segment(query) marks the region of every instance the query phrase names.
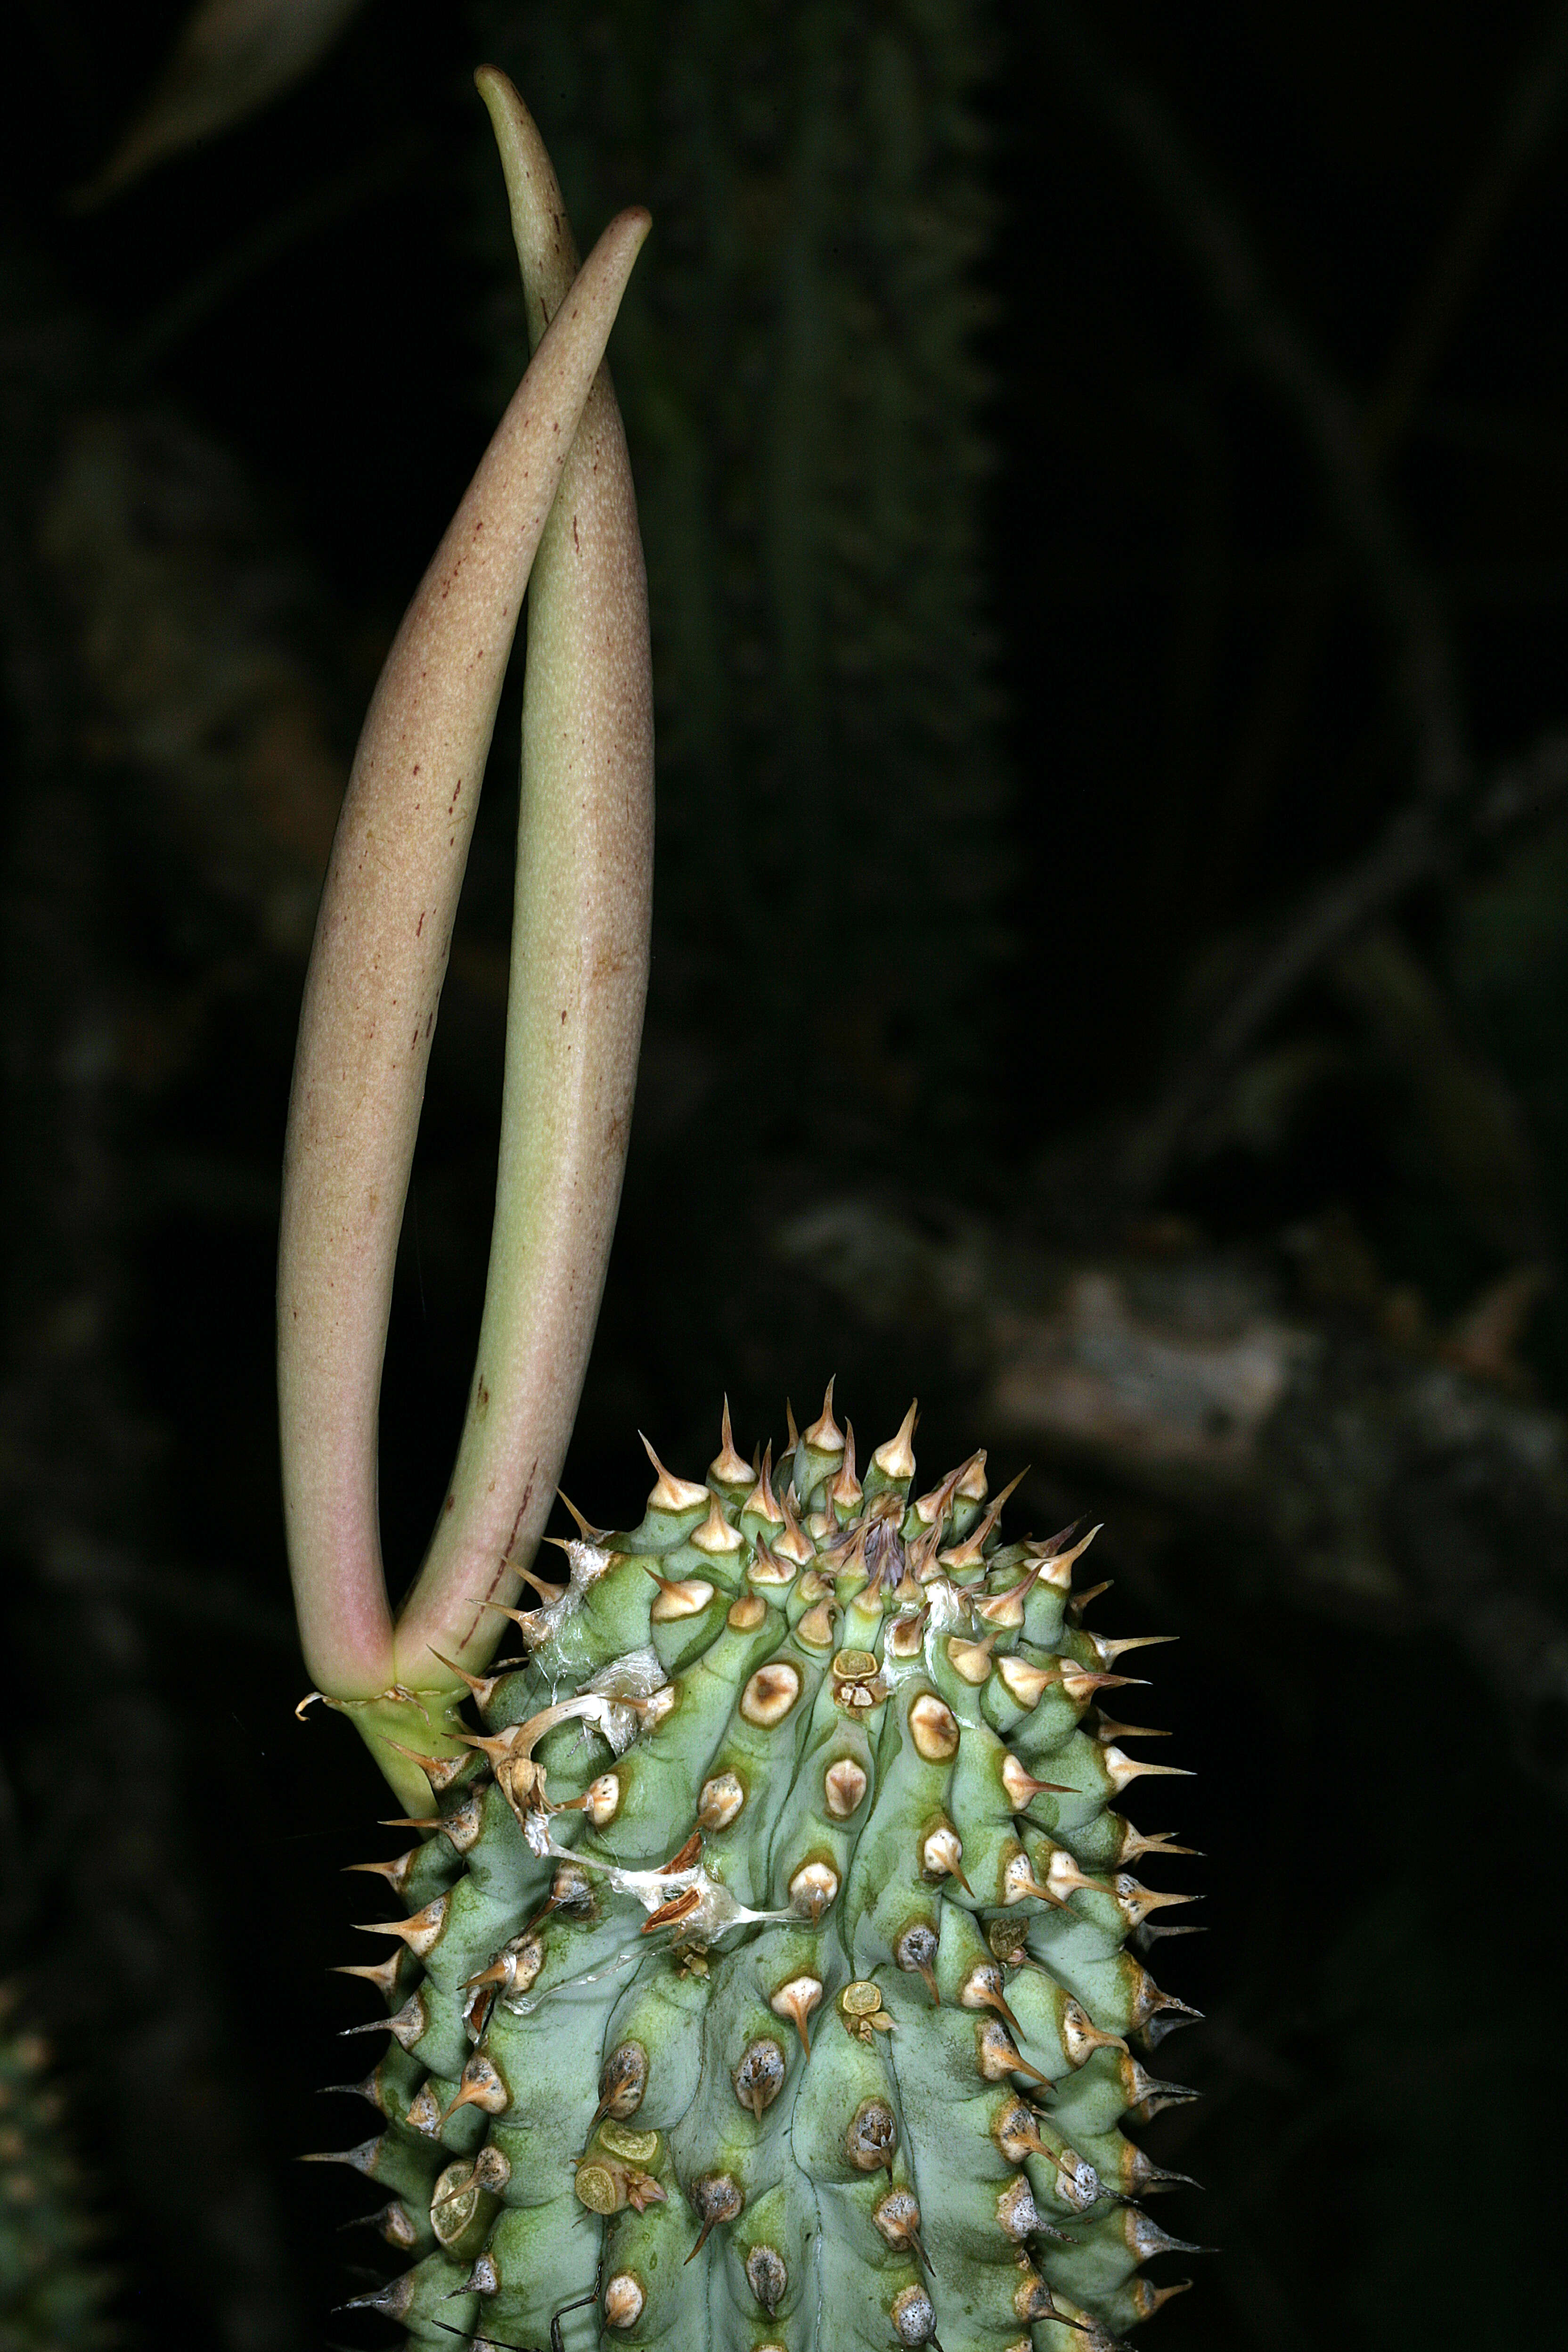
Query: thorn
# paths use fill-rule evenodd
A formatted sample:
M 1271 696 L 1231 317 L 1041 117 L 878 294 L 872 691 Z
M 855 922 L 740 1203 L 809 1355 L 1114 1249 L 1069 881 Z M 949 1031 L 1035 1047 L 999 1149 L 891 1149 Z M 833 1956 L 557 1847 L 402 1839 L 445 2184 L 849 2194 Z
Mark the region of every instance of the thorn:
M 505 1669 L 485 1676 L 474 1676 L 455 1661 L 432 1649 L 431 1654 L 456 1675 L 467 1687 L 478 1706 L 482 1709 L 488 1706 L 499 1684 L 504 1677 Z
M 402 1958 L 401 1953 L 395 1950 L 384 1962 L 374 1965 L 336 1965 L 328 1971 L 366 1980 L 373 1985 L 385 1997 L 390 1997 L 395 1987 Z
M 1049 1906 L 1064 1910 L 1071 1908 L 1068 1901 L 1036 1878 L 1026 1854 L 1020 1849 L 1006 1864 L 1004 1870 L 1003 1900 L 1008 1906 L 1030 1898 L 1045 1902 Z M 1022 1949 L 1022 1937 L 1017 1956 L 1008 1955 L 1008 1965 L 1043 1966 Z
M 1109 1687 L 1130 1686 L 1148 1686 L 1146 1679 L 1116 1675 L 1108 1671 L 1095 1671 L 1083 1669 L 1068 1659 L 1062 1662 L 1062 1679 L 1064 1686 L 1076 1704 L 1085 1705 L 1096 1691 Z
M 1084 1524 L 1081 1518 L 1041 1545 L 1028 1546 L 1030 1556 L 1037 1559 L 1043 1573 L 1053 1588 L 1064 1593 L 1070 1593 L 1072 1568 L 1101 1530 L 1101 1522 L 1092 1525 L 1074 1543 L 1069 1540 Z M 1089 1592 L 1076 1597 L 1079 1608 L 1093 1592 Z
M 1205 2013 L 1172 1996 L 1160 1995 L 1152 2014 L 1144 2021 L 1141 2030 L 1151 2051 L 1173 2032 L 1188 2023 L 1205 2021 Z
M 721 1485 L 737 1486 L 750 1483 L 752 1475 L 751 1465 L 738 1453 L 734 1445 L 730 1408 L 726 1392 L 722 1404 L 721 1449 L 709 1466 L 710 1478 Z
M 434 1792 L 440 1795 L 462 1769 L 465 1759 L 461 1758 L 437 1758 L 426 1755 L 397 1741 L 388 1740 L 386 1744 L 398 1753 L 416 1763 L 426 1773 Z
M 1138 2198 L 1178 2186 L 1189 2186 L 1201 2190 L 1204 2185 L 1193 2177 L 1168 2169 L 1155 2163 L 1142 2149 L 1129 2142 L 1132 2193 Z
M 1031 1555 L 1043 1561 L 1058 1560 L 1078 1532 L 1085 1524 L 1081 1516 L 1050 1537 L 1031 1540 L 1028 1547 Z M 1075 1554 L 1085 1549 L 1099 1530 L 1098 1526 L 1075 1549 Z
M 973 1687 L 983 1685 L 989 1678 L 992 1666 L 992 1651 L 999 1636 L 1000 1629 L 994 1629 L 977 1642 L 967 1642 L 955 1635 L 950 1636 L 946 1645 L 948 1658 L 954 1670 L 965 1683 Z
M 1134 1932 L 1132 1939 L 1140 1949 L 1148 1950 L 1158 1940 L 1163 1937 L 1197 1935 L 1210 1932 L 1205 1925 L 1146 1924 L 1141 1925 Z
M 775 1546 L 778 1556 L 794 1561 L 797 1567 L 805 1566 L 816 1558 L 815 1547 L 800 1527 L 795 1513 L 791 1491 L 787 1488 L 781 1503 L 784 1531 Z
M 1075 1793 L 1067 1784 L 1054 1784 L 1033 1776 L 1010 1751 L 1004 1759 L 1001 1774 L 1005 1793 L 1015 1811 L 1022 1811 L 1040 1793 Z
M 965 1569 L 983 1563 L 984 1545 L 994 1529 L 1005 1504 L 1028 1472 L 1026 1467 L 994 1497 L 975 1527 L 961 1544 L 941 1554 L 941 1564 L 949 1569 Z
M 787 1562 L 767 1544 L 766 1540 L 759 1532 L 754 1544 L 754 1560 L 747 1574 L 752 1584 L 781 1586 L 793 1582 L 797 1572 L 797 1565 L 792 1561 Z
M 963 1465 L 949 1473 L 937 1486 L 914 1501 L 913 1509 L 921 1525 L 940 1542 L 940 1534 L 951 1511 Z
M 332 2306 L 334 2313 L 363 2310 L 368 2310 L 395 2320 L 404 2316 L 410 2298 L 412 2273 L 405 2274 L 378 2289 L 350 2299 L 341 2305 Z
M 703 2221 L 698 2240 L 686 2258 L 682 2267 L 688 2265 L 700 2251 L 715 2223 L 712 2216 Z
M 802 1443 L 807 1450 L 825 1454 L 835 1454 L 844 1451 L 845 1439 L 834 1418 L 833 1404 L 836 1376 L 827 1382 L 821 1412 L 818 1418 L 803 1434 Z
M 1129 2059 L 1131 2082 L 1125 2081 L 1127 2070 L 1123 2069 L 1124 2085 L 1129 2094 L 1131 2110 L 1146 2121 L 1167 2107 L 1196 2101 L 1202 2095 L 1197 2089 L 1153 2076 L 1136 2061 Z
M 1002 2017 L 1016 2041 L 1022 2039 L 1022 2031 L 1003 1993 L 999 1973 L 994 1966 L 983 1964 L 971 1971 L 960 1994 L 961 2005 L 969 2009 L 983 2006 L 991 2008 Z
M 438 1815 L 426 1817 L 395 1817 L 382 1819 L 377 1825 L 390 1828 L 437 1831 L 442 1829 L 444 1816 Z M 343 1866 L 347 1869 L 379 1869 L 381 1865 L 363 1864 Z
M 709 1496 L 709 1507 L 703 1521 L 691 1534 L 689 1539 L 695 1547 L 710 1556 L 733 1553 L 743 1549 L 743 1538 L 729 1520 L 717 1495 Z
M 424 1849 L 417 1846 L 388 1861 L 366 1863 L 342 1866 L 344 1874 L 362 1874 L 381 1875 L 395 1892 L 401 1893 L 415 1862 Z
M 1006 1589 L 970 1601 L 973 1608 L 991 1624 L 1016 1630 L 1023 1625 L 1026 1601 L 1047 1563 L 1036 1562 L 1024 1578 Z
M 440 2116 L 438 2129 L 444 2129 L 453 2115 L 461 2108 L 470 2104 L 483 2105 L 487 2095 L 484 2086 L 478 2082 L 463 2084 Z
M 538 1591 L 546 1605 L 553 1605 L 565 1596 L 570 1588 L 568 1584 L 556 1584 L 542 1577 L 531 1560 L 526 1564 L 503 1552 L 500 1564 L 511 1570 Z M 540 1539 L 557 1549 L 570 1551 L 567 1539 L 547 1535 Z
M 648 1509 L 677 1514 L 705 1507 L 710 1499 L 708 1488 L 673 1475 L 665 1467 L 646 1435 L 639 1432 L 639 1436 L 656 1474 L 656 1484 L 648 1497 Z
M 836 1514 L 842 1513 L 846 1518 L 851 1517 L 863 1500 L 863 1490 L 856 1474 L 856 1446 L 852 1423 L 847 1419 L 844 1459 L 829 1490 L 828 1500 Z
M 1108 1746 L 1102 1752 L 1103 1762 L 1113 1785 L 1119 1791 L 1138 1777 L 1196 1777 L 1189 1769 L 1152 1763 L 1128 1758 L 1116 1746 Z
M 1202 1895 L 1163 1890 L 1152 1890 L 1134 1881 L 1119 1878 L 1116 1884 L 1117 1899 L 1126 1906 L 1124 1913 L 1132 1927 L 1142 1926 L 1148 1915 L 1162 1908 L 1186 1905 L 1205 1899 Z
M 524 1611 L 491 1601 L 485 1601 L 480 1603 L 481 1607 L 503 1615 L 515 1624 L 527 1641 L 536 1644 L 545 1637 L 546 1629 L 539 1611 Z
M 659 1588 L 659 1598 L 651 1605 L 654 1622 L 668 1622 L 700 1614 L 713 1599 L 715 1587 L 704 1579 L 669 1580 L 646 1561 L 645 1571 Z
M 916 1465 L 911 1442 L 919 1416 L 918 1399 L 911 1402 L 895 1435 L 877 1449 L 873 1455 L 873 1464 L 892 1484 L 906 1484 L 912 1478 Z
M 1149 1646 L 1165 1645 L 1180 1639 L 1178 1634 L 1158 1636 L 1127 1637 L 1113 1640 L 1091 1634 L 1088 1637 L 1104 1666 L 1112 1666 L 1120 1656 L 1128 1652 Z
M 443 1894 L 416 1913 L 403 1919 L 354 1924 L 358 1931 L 387 1934 L 401 1938 L 416 1957 L 423 1958 L 439 1937 L 447 1908 L 448 1897 Z
M 786 1441 L 785 1455 L 793 1455 L 798 1447 L 800 1440 L 791 1402 L 786 1398 Z
M 1131 1863 L 1148 1853 L 1156 1853 L 1205 1858 L 1201 1851 L 1173 1843 L 1175 1832 L 1145 1833 L 1137 1832 L 1130 1823 L 1124 1823 L 1119 1862 L 1121 1865 Z
M 597 1548 L 610 1530 L 592 1526 L 562 1488 L 556 1489 L 558 1497 L 574 1520 L 583 1539 Z
M 812 2050 L 808 2017 L 822 2000 L 823 1988 L 819 1980 L 809 1976 L 790 1979 L 772 1997 L 770 2006 L 774 2014 L 786 2018 L 795 2025 L 802 2042 L 805 2059 L 810 2060 Z
M 300 2163 L 345 2164 L 369 2176 L 375 2152 L 381 2143 L 379 2134 L 352 2148 L 339 2151 L 315 2152 L 301 2155 L 295 2159 Z
M 1102 1747 L 1125 1738 L 1155 1738 L 1172 1736 L 1167 1729 L 1121 1723 L 1107 1716 L 1103 1709 L 1097 1709 L 1097 1719 L 1092 1735 Z
M 773 1458 L 771 1442 L 765 1450 L 755 1485 L 741 1507 L 741 1516 L 755 1516 L 769 1527 L 783 1527 L 785 1517 L 774 1496 L 772 1484 Z
M 985 1448 L 978 1448 L 962 1466 L 956 1491 L 961 1499 L 976 1504 L 984 1502 L 987 1492 L 986 1466 L 987 1454 Z
M 1092 1601 L 1112 1589 L 1114 1580 L 1108 1579 L 1073 1596 L 1068 1604 L 1068 1612 L 1075 1624 L 1081 1625 L 1082 1612 Z

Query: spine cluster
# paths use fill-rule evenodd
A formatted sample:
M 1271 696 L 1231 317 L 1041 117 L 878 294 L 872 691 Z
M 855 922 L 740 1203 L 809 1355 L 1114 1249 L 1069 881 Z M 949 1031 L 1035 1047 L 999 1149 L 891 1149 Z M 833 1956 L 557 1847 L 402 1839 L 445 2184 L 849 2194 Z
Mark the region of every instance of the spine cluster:
M 1141 2056 L 1194 2012 L 1158 1987 L 1140 1958 L 1185 1896 L 1142 1885 L 1131 1865 L 1186 1848 L 1133 1828 L 1114 1807 L 1134 1779 L 1173 1769 L 1135 1760 L 1102 1703 L 1136 1643 L 1084 1632 L 1071 1576 L 1093 1533 L 1005 1544 L 980 1454 L 915 1498 L 912 1412 L 858 1477 L 852 1429 L 836 1423 L 832 1391 L 776 1467 L 738 1454 L 729 1428 L 703 1485 L 658 1473 L 641 1526 L 617 1536 L 586 1527 L 564 1547 L 569 1578 L 516 1617 L 526 1658 L 469 1683 L 482 1721 L 462 1762 L 422 1759 L 438 1799 L 420 1842 L 377 1871 L 406 1905 L 384 1962 L 355 1969 L 386 1997 L 389 2051 L 363 2086 L 386 2128 L 342 2156 L 386 2192 L 380 2226 L 412 2265 L 369 2303 L 426 2344 L 663 2346 L 688 2352 L 818 2352 L 932 2345 L 946 2352 L 1100 2352 L 1181 2288 L 1143 2279 L 1145 2261 L 1186 2247 L 1149 2219 L 1142 2201 L 1175 2183 L 1120 2127 L 1193 2094 L 1151 2074 Z

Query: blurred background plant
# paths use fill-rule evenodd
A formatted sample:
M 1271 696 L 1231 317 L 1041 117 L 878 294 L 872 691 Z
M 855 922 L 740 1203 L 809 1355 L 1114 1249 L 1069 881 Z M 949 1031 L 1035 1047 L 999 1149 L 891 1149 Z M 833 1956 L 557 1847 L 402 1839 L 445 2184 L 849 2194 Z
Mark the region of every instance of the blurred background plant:
M 1558 1274 L 1568 1185 L 1567 341 L 1549 299 L 1568 221 L 1568 8 L 1153 7 L 998 9 L 987 0 L 599 1 L 413 0 L 22 0 L 10 32 L 0 257 L 0 588 L 5 621 L 6 1356 L 0 1407 L 8 1652 L 0 1967 L 26 1969 L 115 2241 L 122 2336 L 184 2332 L 252 2352 L 321 2340 L 371 2241 L 332 2238 L 298 2151 L 361 2136 L 313 2096 L 353 2004 L 326 1980 L 356 1905 L 333 1877 L 381 1807 L 371 1766 L 330 1724 L 297 1727 L 272 1432 L 270 1299 L 279 1156 L 302 961 L 357 720 L 398 616 L 522 361 L 523 326 L 473 63 L 493 57 L 537 111 L 584 238 L 628 200 L 657 220 L 615 347 L 649 554 L 661 749 L 654 985 L 625 1213 L 568 1485 L 598 1518 L 636 1517 L 642 1425 L 677 1468 L 708 1460 L 726 1387 L 747 1446 L 828 1374 L 872 1444 L 920 1391 L 926 1461 L 987 1442 L 1039 1527 L 1100 1517 L 1118 1630 L 1181 1632 L 1159 1693 L 1193 1782 L 1181 1825 L 1206 1853 L 1209 1924 L 1161 1972 L 1209 2013 L 1177 2069 L 1209 2095 L 1152 2127 L 1154 2152 L 1209 2182 L 1202 2231 L 1225 2257 L 1157 2326 L 1161 2344 L 1505 2346 L 1552 2304 L 1559 1852 L 1568 1807 L 1568 1306 Z M 512 691 L 476 839 L 405 1234 L 384 1406 L 388 1556 L 412 1571 L 448 1466 L 482 1288 L 497 1119 L 518 696 Z

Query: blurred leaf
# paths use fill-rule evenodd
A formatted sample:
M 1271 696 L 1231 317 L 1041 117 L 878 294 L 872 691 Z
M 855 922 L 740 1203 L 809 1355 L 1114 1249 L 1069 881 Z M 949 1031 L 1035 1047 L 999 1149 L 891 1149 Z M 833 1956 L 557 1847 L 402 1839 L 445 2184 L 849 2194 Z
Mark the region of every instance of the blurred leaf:
M 272 100 L 309 71 L 346 26 L 362 0 L 204 0 L 192 15 L 146 105 L 103 168 L 79 198 L 83 206 L 98 204 L 124 188 L 155 164 L 227 129 Z

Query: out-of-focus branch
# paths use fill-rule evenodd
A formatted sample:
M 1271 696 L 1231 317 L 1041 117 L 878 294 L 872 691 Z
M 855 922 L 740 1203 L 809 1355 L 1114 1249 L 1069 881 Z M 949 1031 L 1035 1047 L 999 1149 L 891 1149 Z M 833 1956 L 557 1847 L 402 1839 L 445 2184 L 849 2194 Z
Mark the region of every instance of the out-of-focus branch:
M 1363 1296 L 1289 1301 L 1262 1263 L 1219 1252 L 1087 1256 L 1050 1255 L 976 1217 L 904 1216 L 884 1201 L 839 1196 L 795 1216 L 775 1244 L 801 1278 L 824 1283 L 872 1329 L 934 1329 L 984 1399 L 976 1415 L 1070 1493 L 1139 1496 L 1148 1530 L 1268 1565 L 1272 1591 L 1301 1609 L 1365 1623 L 1430 1626 L 1458 1644 L 1507 1710 L 1525 1760 L 1568 1802 L 1568 1773 L 1551 1746 L 1551 1725 L 1568 1700 L 1568 1620 L 1550 1570 L 1568 1538 L 1568 1425 L 1474 1339 L 1481 1323 L 1519 1330 L 1521 1284 L 1513 1275 L 1447 1335 L 1397 1336 L 1395 1301 L 1368 1260 Z M 1300 1236 L 1303 1290 L 1329 1286 L 1309 1262 L 1320 1251 L 1327 1268 L 1336 1244 L 1328 1230 Z
M 1156 1195 L 1179 1157 L 1183 1141 L 1231 1069 L 1310 973 L 1366 923 L 1465 851 L 1492 843 L 1559 805 L 1568 791 L 1568 729 L 1550 730 L 1518 760 L 1501 768 L 1463 813 L 1439 810 L 1417 796 L 1400 810 L 1369 852 L 1322 884 L 1291 917 L 1197 1048 L 1176 1070 L 1126 1149 L 1120 1172 L 1125 1194 L 1134 1202 Z
M 1363 418 L 1363 435 L 1373 461 L 1384 458 L 1403 436 L 1523 175 L 1544 142 L 1568 89 L 1568 5 L 1559 5 L 1550 17 L 1543 39 L 1531 49 L 1499 114 L 1494 137 L 1469 183 L 1416 290 Z
M 1085 102 L 1116 138 L 1153 197 L 1170 233 L 1193 264 L 1213 307 L 1242 355 L 1294 418 L 1317 464 L 1331 512 L 1389 638 L 1395 694 L 1412 740 L 1419 799 L 1438 806 L 1462 791 L 1470 774 L 1447 623 L 1430 584 L 1409 548 L 1369 455 L 1359 404 L 1274 291 L 1241 224 L 1229 212 L 1157 95 L 1130 77 L 1065 5 L 1044 9 L 1041 22 L 1073 76 Z
M 312 68 L 363 5 L 363 0 L 201 0 L 190 16 L 146 104 L 100 171 L 77 200 L 83 208 L 96 205 L 131 184 L 154 165 L 205 139 L 219 134 L 271 101 Z

